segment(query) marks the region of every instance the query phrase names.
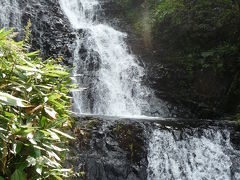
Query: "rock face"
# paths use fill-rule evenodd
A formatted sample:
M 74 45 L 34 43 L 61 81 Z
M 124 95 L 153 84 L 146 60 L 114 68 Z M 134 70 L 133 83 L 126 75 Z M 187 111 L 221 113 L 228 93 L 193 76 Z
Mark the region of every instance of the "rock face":
M 58 0 L 48 0 L 50 1 L 42 0 L 22 0 L 18 2 L 20 11 L 22 12 L 21 18 L 22 30 L 21 35 L 23 35 L 23 28 L 27 23 L 29 19 L 32 24 L 31 31 L 32 29 L 31 44 L 33 50 L 41 50 L 41 56 L 45 58 L 54 57 L 58 57 L 62 56 L 66 59 L 71 59 L 72 55 L 72 51 L 70 46 L 74 41 L 75 35 L 72 33 L 70 24 L 64 15 L 60 7 Z M 65 63 L 68 64 L 67 60 Z
M 81 177 L 74 178 L 76 179 L 99 180 L 136 180 L 157 179 L 161 176 L 157 173 L 162 171 L 157 169 L 171 168 L 171 164 L 164 164 L 166 160 L 165 156 L 170 157 L 174 160 L 183 162 L 178 164 L 180 169 L 186 166 L 193 166 L 193 169 L 180 178 L 188 177 L 198 172 L 198 166 L 195 167 L 195 161 L 197 162 L 199 157 L 206 153 L 210 153 L 208 158 L 209 162 L 205 164 L 204 157 L 199 168 L 205 168 L 206 172 L 212 168 L 212 166 L 219 170 L 232 171 L 231 175 L 232 179 L 236 179 L 237 173 L 240 172 L 238 151 L 240 150 L 239 141 L 240 133 L 238 125 L 234 123 L 223 121 L 207 121 L 175 119 L 156 119 L 154 120 L 124 119 L 113 117 L 83 117 L 78 119 L 73 130 L 77 139 L 70 144 L 71 148 L 68 158 L 67 164 L 71 167 L 73 166 L 76 172 L 83 172 Z M 215 164 L 215 158 L 224 157 L 230 164 Z M 174 178 L 175 174 L 173 166 L 168 172 L 166 176 Z M 219 175 L 209 171 L 211 177 L 216 177 Z M 202 173 L 201 177 L 208 177 L 208 173 Z M 186 156 L 190 156 L 189 161 L 182 159 Z M 160 156 L 163 150 L 165 155 Z M 178 152 L 174 153 L 176 147 Z M 213 164 L 210 166 L 207 164 Z
M 146 180 L 147 176 L 147 149 L 145 143 L 146 142 L 143 136 L 144 130 L 141 124 L 135 123 L 132 124 L 124 122 L 107 123 L 108 122 L 93 118 L 89 120 L 84 118 L 78 121 L 74 130 L 77 139 L 71 146 L 73 147 L 69 157 L 71 157 L 68 162 L 70 166 L 74 164 L 75 172 L 85 172 L 83 179 L 94 180 Z

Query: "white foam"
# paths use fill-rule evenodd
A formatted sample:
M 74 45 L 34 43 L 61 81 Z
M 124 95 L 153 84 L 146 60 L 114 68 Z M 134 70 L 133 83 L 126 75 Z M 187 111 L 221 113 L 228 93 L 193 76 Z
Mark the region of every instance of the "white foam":
M 9 28 L 15 28 L 16 31 L 20 31 L 21 29 L 21 14 L 22 16 L 20 9 L 19 11 L 19 7 L 18 0 L 0 0 L 0 29 L 4 27 Z
M 149 149 L 148 160 L 149 164 L 148 171 L 148 180 L 170 179 L 179 180 L 211 180 L 230 180 L 232 176 L 231 170 L 232 162 L 228 151 L 234 151 L 230 144 L 230 135 L 228 131 L 214 130 L 204 130 L 201 136 L 182 134 L 178 131 L 154 130 L 151 137 L 149 145 Z M 233 176 L 238 177 L 240 172 L 236 172 Z M 184 136 L 182 140 L 180 136 Z

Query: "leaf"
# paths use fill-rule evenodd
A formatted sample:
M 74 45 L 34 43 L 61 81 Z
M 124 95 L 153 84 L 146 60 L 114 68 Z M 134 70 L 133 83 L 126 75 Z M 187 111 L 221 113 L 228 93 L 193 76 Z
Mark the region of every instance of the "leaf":
M 57 154 L 52 151 L 47 151 L 48 155 L 53 158 L 54 158 L 59 161 L 61 160 Z
M 52 88 L 51 86 L 40 85 L 36 85 L 36 87 L 43 88 L 48 90 Z
M 24 125 L 26 126 L 20 126 L 21 130 L 20 128 L 20 131 L 16 132 L 16 135 L 24 136 L 28 135 L 28 134 L 33 132 L 35 129 L 36 128 L 31 127 Z
M 17 144 L 13 144 L 12 151 L 11 151 L 15 156 L 17 154 L 16 150 Z
M 53 169 L 54 171 L 61 172 L 67 172 L 72 173 L 73 172 L 72 169 Z
M 35 68 L 35 66 L 30 62 L 22 58 L 20 59 L 24 64 L 28 64 L 26 65 L 33 67 L 31 68 Z
M 47 125 L 48 121 L 47 117 L 43 116 L 42 116 L 40 120 L 40 123 L 41 127 L 45 127 Z
M 55 174 L 52 175 L 58 180 L 62 180 L 63 179 Z
M 16 65 L 16 68 L 21 70 L 33 72 L 43 73 L 43 72 L 35 68 L 27 66 L 24 66 Z
M 38 130 L 41 132 L 46 136 L 50 136 L 52 139 L 50 140 L 58 140 L 56 141 L 60 140 L 60 139 L 57 134 L 49 130 L 46 131 L 42 130 Z M 48 139 L 47 137 L 46 139 Z
M 56 114 L 57 116 L 57 112 L 53 109 L 45 106 L 44 109 L 45 113 L 52 119 L 57 119 Z
M 9 30 L 5 32 L 3 31 L 6 29 L 3 28 L 0 32 L 0 39 L 2 39 L 12 33 L 13 29 L 12 27 L 10 30 Z
M 25 107 L 30 107 L 26 104 L 28 104 L 28 102 L 22 99 L 18 98 L 6 93 L 0 92 L 0 104 L 12 106 Z
M 63 149 L 54 145 L 48 145 L 43 143 L 42 145 L 47 148 L 60 152 L 62 152 L 66 150 L 67 149 Z
M 27 180 L 27 174 L 25 172 L 18 169 L 17 168 L 13 174 L 12 173 L 11 180 Z
M 40 166 L 36 168 L 36 172 L 40 175 L 42 175 L 42 167 Z
M 34 134 L 30 133 L 28 135 L 27 133 L 27 138 L 32 144 L 37 145 L 37 142 L 34 140 L 33 135 Z
M 0 120 L 9 121 L 11 120 L 2 115 L 0 115 Z M 0 103 L 1 105 L 1 100 Z
M 5 179 L 1 176 L 0 175 L 0 180 L 4 180 Z
M 17 154 L 22 150 L 22 146 L 23 146 L 21 142 L 18 142 L 16 148 L 16 154 Z
M 4 32 L 5 30 L 5 28 L 3 28 L 0 30 L 0 34 Z
M 0 127 L 0 131 L 2 131 L 6 132 L 8 131 Z
M 65 71 L 57 70 L 50 70 L 52 71 L 48 71 L 45 73 L 46 75 L 54 77 L 65 76 L 69 75 L 69 73 Z
M 5 112 L 4 116 L 11 118 L 16 116 L 14 114 L 9 112 Z
M 40 51 L 35 51 L 33 52 L 27 53 L 26 55 L 31 58 L 32 57 L 37 57 L 35 56 L 39 55 Z
M 45 156 L 43 156 L 44 159 L 47 165 L 55 168 L 60 168 L 61 166 L 61 164 L 52 159 L 50 159 Z
M 37 162 L 36 159 L 30 156 L 25 160 L 28 162 L 28 167 L 33 166 L 35 166 Z
M 57 151 L 61 152 L 66 150 L 67 149 L 63 149 L 53 145 L 51 145 L 52 148 L 56 151 Z
M 32 146 L 38 150 L 46 151 L 45 150 L 45 149 L 39 146 L 36 145 Z
M 70 139 L 75 139 L 75 138 L 67 134 L 60 131 L 56 129 L 50 129 L 53 131 L 61 135 Z
M 40 132 L 46 135 L 51 136 L 51 133 L 44 130 L 39 130 Z
M 64 118 L 60 119 L 56 120 L 58 121 L 53 121 L 48 124 L 48 128 L 52 128 L 60 126 L 66 122 L 67 120 Z
M 18 169 L 21 171 L 22 171 L 29 166 L 28 165 L 28 164 L 24 158 L 24 162 L 23 159 L 19 159 L 21 160 L 18 160 L 19 165 L 18 163 L 17 168 Z
M 36 107 L 33 107 L 25 108 L 25 111 L 26 113 L 31 115 L 32 114 L 41 110 L 43 106 L 44 105 L 40 105 Z
M 15 43 L 19 46 L 23 46 L 24 42 L 25 41 L 20 41 Z

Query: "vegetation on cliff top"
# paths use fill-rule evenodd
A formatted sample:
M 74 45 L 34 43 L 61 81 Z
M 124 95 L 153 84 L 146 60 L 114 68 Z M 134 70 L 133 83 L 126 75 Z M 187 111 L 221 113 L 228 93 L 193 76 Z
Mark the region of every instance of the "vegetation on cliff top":
M 71 81 L 69 74 L 63 66 L 59 65 L 58 59 L 48 59 L 44 61 L 38 56 L 38 52 L 27 52 L 29 37 L 28 32 L 25 41 L 15 42 L 13 39 L 15 35 L 11 30 L 5 32 L 3 28 L 0 32 L 0 180 L 5 179 L 17 180 L 36 179 L 61 179 L 72 175 L 72 169 L 63 169 L 62 164 L 67 151 L 66 146 L 68 139 L 74 139 L 69 135 L 63 132 L 71 126 L 70 110 L 68 110 L 71 106 L 70 98 L 68 95 L 71 88 Z
M 167 82 L 171 82 L 174 76 L 183 76 L 177 81 L 180 83 L 173 83 L 174 87 L 167 87 L 168 91 L 172 91 L 172 93 L 176 94 L 183 99 L 188 99 L 194 102 L 198 102 L 212 107 L 212 109 L 219 108 L 220 111 L 231 113 L 236 113 L 240 103 L 240 23 L 240 0 L 216 0 L 212 1 L 206 0 L 197 0 L 195 1 L 189 0 L 122 0 L 119 2 L 124 8 L 128 18 L 138 34 L 145 36 L 147 31 L 152 34 L 150 39 L 153 49 L 156 53 L 155 59 L 160 59 L 162 64 L 169 66 L 174 67 L 175 71 L 173 73 L 169 72 Z M 146 22 L 146 11 L 148 15 L 148 19 Z M 180 75 L 173 74 L 181 71 Z

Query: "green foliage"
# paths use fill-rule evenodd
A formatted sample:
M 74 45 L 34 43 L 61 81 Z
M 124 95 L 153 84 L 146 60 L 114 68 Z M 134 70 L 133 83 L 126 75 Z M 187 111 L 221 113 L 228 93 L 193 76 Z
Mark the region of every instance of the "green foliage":
M 71 106 L 70 98 L 68 95 L 72 87 L 69 72 L 55 60 L 51 59 L 43 60 L 38 57 L 38 52 L 34 52 L 26 53 L 27 46 L 25 45 L 29 40 L 28 36 L 25 41 L 16 42 L 12 39 L 15 35 L 10 31 L 0 30 L 0 179 L 22 180 L 31 179 L 60 179 L 69 177 L 72 173 L 72 169 L 64 169 L 62 166 L 63 160 L 67 152 L 66 145 L 68 139 L 74 139 L 69 135 L 63 132 L 71 126 L 70 110 L 68 110 Z
M 221 79 L 227 73 L 228 76 L 233 77 L 237 72 L 236 67 L 238 63 L 239 49 L 240 31 L 239 33 L 240 16 L 237 3 L 231 0 L 215 0 L 217 1 L 201 0 L 193 1 L 189 0 L 183 1 L 166 0 L 158 2 L 160 3 L 156 7 L 156 14 L 153 34 L 155 42 L 157 43 L 161 42 L 162 47 L 167 49 L 172 54 L 180 55 L 183 61 L 180 63 L 203 70 L 213 71 Z
M 165 78 L 170 82 L 166 86 L 173 94 L 177 94 L 190 102 L 202 102 L 212 109 L 219 108 L 225 112 L 232 113 L 236 113 L 236 109 L 240 101 L 239 83 L 238 79 L 239 75 L 240 59 L 240 0 L 145 0 L 119 0 L 125 10 L 124 14 L 135 33 L 142 37 L 144 41 L 143 46 L 150 49 L 154 52 L 152 61 L 159 63 L 158 60 L 167 67 L 172 67 L 175 71 L 169 71 Z M 171 82 L 174 77 L 178 77 L 180 83 Z
M 168 56 L 163 58 L 167 63 L 169 55 L 177 57 L 171 62 L 182 71 L 185 71 L 187 75 L 184 80 L 187 85 L 186 87 L 191 87 L 190 98 L 195 97 L 195 101 L 199 101 L 196 96 L 210 97 L 219 93 L 223 98 L 218 100 L 219 103 L 225 104 L 223 108 L 227 111 L 232 113 L 236 112 L 236 108 L 239 104 L 240 97 L 240 93 L 237 89 L 239 88 L 239 81 L 237 81 L 239 76 L 240 54 L 240 32 L 239 30 L 240 20 L 239 1 L 225 0 L 217 0 L 213 1 L 205 0 L 195 0 L 197 1 L 188 0 L 180 1 L 170 0 L 159 1 L 159 3 L 155 9 L 156 14 L 153 26 L 153 40 L 155 44 L 161 44 L 161 47 L 167 51 Z M 204 76 L 208 74 L 208 79 Z M 208 82 L 212 78 L 212 82 Z M 197 91 L 197 95 L 193 93 Z
M 178 10 L 181 10 L 179 9 L 184 8 L 184 5 L 182 0 L 162 0 L 155 8 L 155 17 L 157 21 L 161 21 L 164 20 L 165 17 L 173 14 Z
M 31 35 L 31 25 L 32 25 L 30 20 L 28 20 L 27 24 L 24 30 L 25 30 L 25 35 L 24 44 L 26 49 L 28 50 L 30 47 L 29 47 Z

